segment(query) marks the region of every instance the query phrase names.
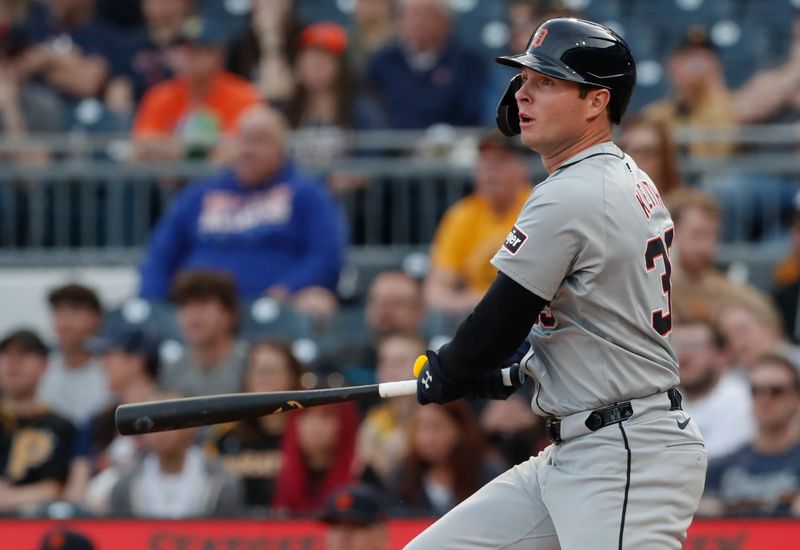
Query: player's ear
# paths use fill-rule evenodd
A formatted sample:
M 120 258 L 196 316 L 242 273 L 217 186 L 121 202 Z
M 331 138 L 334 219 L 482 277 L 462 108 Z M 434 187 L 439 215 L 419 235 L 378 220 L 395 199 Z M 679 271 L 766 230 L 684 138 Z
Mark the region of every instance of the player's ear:
M 588 106 L 587 118 L 592 119 L 605 113 L 609 105 L 611 97 L 609 89 L 601 88 L 597 88 L 592 90 L 587 94 Z

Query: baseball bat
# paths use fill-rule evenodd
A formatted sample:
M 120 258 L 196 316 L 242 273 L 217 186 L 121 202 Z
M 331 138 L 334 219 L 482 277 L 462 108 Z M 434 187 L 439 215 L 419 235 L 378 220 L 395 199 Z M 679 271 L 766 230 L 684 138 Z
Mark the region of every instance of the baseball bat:
M 175 399 L 122 405 L 116 408 L 115 423 L 120 435 L 131 435 L 209 425 L 237 421 L 245 418 L 271 415 L 293 410 L 353 400 L 411 395 L 416 393 L 416 379 L 376 384 L 325 389 L 254 393 L 238 393 Z M 508 386 L 514 385 L 509 367 L 503 370 L 503 383 Z

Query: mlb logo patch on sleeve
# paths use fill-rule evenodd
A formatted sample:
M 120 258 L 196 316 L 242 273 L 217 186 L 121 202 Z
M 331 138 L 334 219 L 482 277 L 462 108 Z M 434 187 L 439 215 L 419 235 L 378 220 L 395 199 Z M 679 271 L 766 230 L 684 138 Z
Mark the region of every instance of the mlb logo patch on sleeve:
M 508 234 L 504 243 L 504 247 L 513 255 L 517 253 L 527 239 L 527 235 L 515 225 Z

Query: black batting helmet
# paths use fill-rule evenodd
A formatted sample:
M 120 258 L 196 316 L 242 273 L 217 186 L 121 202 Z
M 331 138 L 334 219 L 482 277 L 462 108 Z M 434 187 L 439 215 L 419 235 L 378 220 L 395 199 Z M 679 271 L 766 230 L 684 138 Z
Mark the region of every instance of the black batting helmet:
M 572 18 L 556 18 L 545 21 L 535 29 L 524 53 L 495 58 L 498 63 L 519 68 L 525 67 L 556 78 L 608 89 L 611 93 L 610 112 L 612 122 L 619 123 L 628 105 L 636 79 L 635 63 L 629 47 L 621 37 L 609 28 L 594 22 Z M 521 79 L 514 76 L 498 107 L 497 122 L 500 129 L 508 136 L 520 133 L 516 102 L 514 95 L 521 85 Z

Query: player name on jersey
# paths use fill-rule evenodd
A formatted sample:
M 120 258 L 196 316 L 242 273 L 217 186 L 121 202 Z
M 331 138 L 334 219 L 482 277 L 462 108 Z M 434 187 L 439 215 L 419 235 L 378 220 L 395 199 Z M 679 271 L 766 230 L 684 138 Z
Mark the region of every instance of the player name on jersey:
M 653 210 L 658 207 L 665 208 L 664 204 L 656 188 L 645 180 L 641 180 L 636 183 L 636 197 L 646 216 L 649 220 Z

